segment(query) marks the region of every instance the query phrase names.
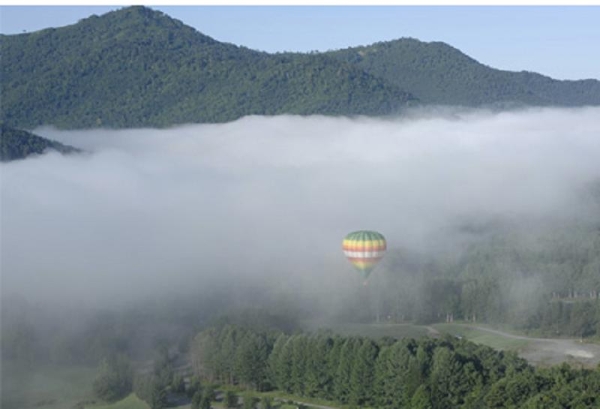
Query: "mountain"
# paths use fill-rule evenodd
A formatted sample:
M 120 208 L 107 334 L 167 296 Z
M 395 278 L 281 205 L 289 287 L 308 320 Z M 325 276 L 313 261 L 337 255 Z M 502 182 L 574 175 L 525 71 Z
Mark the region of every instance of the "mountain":
M 38 154 L 42 154 L 50 150 L 54 150 L 64 154 L 80 152 L 80 150 L 70 146 L 38 136 L 29 132 L 12 128 L 4 124 L 0 124 L 0 161 L 3 162 L 26 158 L 31 155 Z
M 293 54 L 269 54 L 218 42 L 159 12 L 143 7 L 128 7 L 98 17 L 93 16 L 70 26 L 31 33 L 1 37 L 2 60 L 3 120 L 12 126 L 30 129 L 43 124 L 51 124 L 62 128 L 167 126 L 180 123 L 230 121 L 245 115 L 304 114 L 356 114 L 373 115 L 395 112 L 414 99 L 411 95 L 349 64 L 325 55 Z
M 415 39 L 406 38 L 398 40 L 378 43 L 368 46 L 350 48 L 326 53 L 340 60 L 351 63 L 368 73 L 381 78 L 415 95 L 422 103 L 473 106 L 496 104 L 515 104 L 519 105 L 562 106 L 600 105 L 600 80 L 559 81 L 533 72 L 511 72 L 491 68 L 480 63 L 447 44 L 440 42 L 425 43 Z
M 400 113 L 405 107 L 420 104 L 441 104 L 475 106 L 488 105 L 550 105 L 567 106 L 600 105 L 600 82 L 596 80 L 576 81 L 559 81 L 533 73 L 500 71 L 483 65 L 444 43 L 425 43 L 412 39 L 404 39 L 325 53 L 265 53 L 217 41 L 160 12 L 142 6 L 134 6 L 87 18 L 71 26 L 23 34 L 0 36 L 2 104 L 1 120 L 15 128 L 32 129 L 41 125 L 53 125 L 60 128 L 125 127 L 163 127 L 184 123 L 227 122 L 246 115 L 309 114 L 338 115 L 386 115 Z

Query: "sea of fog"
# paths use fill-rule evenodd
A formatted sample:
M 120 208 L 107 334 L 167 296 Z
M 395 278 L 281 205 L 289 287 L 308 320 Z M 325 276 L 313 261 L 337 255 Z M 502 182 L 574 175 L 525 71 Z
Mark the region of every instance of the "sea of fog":
M 62 131 L 50 128 L 35 129 L 34 133 L 86 150 L 85 154 L 64 156 L 56 153 L 1 164 L 1 263 L 2 295 L 17 294 L 40 300 L 84 300 L 90 302 L 107 302 L 154 292 L 188 292 L 217 283 L 247 281 L 328 295 L 334 287 L 345 285 L 355 274 L 341 252 L 341 240 L 348 232 L 361 229 L 379 230 L 386 236 L 389 248 L 425 251 L 438 245 L 441 239 L 452 241 L 449 231 L 459 221 L 505 218 L 530 219 L 584 217 L 587 209 L 580 205 L 579 192 L 600 176 L 600 108 L 562 109 L 547 108 L 495 113 L 486 111 L 439 109 L 413 112 L 401 118 L 374 119 L 309 116 L 246 117 L 227 124 L 187 125 L 166 129 L 96 130 Z

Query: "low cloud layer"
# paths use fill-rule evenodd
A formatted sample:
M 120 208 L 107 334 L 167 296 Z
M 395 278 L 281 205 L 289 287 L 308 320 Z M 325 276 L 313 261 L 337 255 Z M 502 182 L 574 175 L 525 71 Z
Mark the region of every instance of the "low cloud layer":
M 300 291 L 327 291 L 340 283 L 353 284 L 355 274 L 340 249 L 343 236 L 354 229 L 374 229 L 386 234 L 390 248 L 424 250 L 459 221 L 503 217 L 531 219 L 581 217 L 585 212 L 576 193 L 589 182 L 600 178 L 600 108 L 579 109 L 538 109 L 500 113 L 477 111 L 416 111 L 407 118 L 391 119 L 308 117 L 248 117 L 228 124 L 184 126 L 170 129 L 64 131 L 38 129 L 37 134 L 90 151 L 86 155 L 64 156 L 54 153 L 1 165 L 1 252 L 2 294 L 21 294 L 33 299 L 109 303 L 159 292 L 187 293 L 219 283 L 250 282 Z

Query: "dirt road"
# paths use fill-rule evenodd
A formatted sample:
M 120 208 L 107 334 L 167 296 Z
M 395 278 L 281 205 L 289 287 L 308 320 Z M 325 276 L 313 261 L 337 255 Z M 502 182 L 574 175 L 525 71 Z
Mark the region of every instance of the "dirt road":
M 559 364 L 563 362 L 578 363 L 588 367 L 594 367 L 600 364 L 600 345 L 583 343 L 578 339 L 546 338 L 534 338 L 512 334 L 497 330 L 471 325 L 464 325 L 467 327 L 495 334 L 503 337 L 528 341 L 528 345 L 518 351 L 519 355 L 535 365 L 552 365 Z
M 301 404 L 308 407 L 312 408 L 325 409 L 340 409 L 337 407 L 327 406 L 309 403 L 298 400 L 291 400 L 296 404 Z M 288 402 L 289 400 L 281 398 L 275 398 L 275 401 L 282 402 Z

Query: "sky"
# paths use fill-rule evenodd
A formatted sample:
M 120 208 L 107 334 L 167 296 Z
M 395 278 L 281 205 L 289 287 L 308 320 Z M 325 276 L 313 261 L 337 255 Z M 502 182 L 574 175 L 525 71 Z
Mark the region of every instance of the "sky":
M 484 110 L 418 109 L 400 118 L 391 119 L 308 116 L 246 117 L 229 123 L 184 125 L 168 129 L 81 130 L 61 131 L 50 128 L 35 129 L 37 134 L 87 150 L 85 154 L 63 156 L 56 153 L 0 164 L 2 258 L 2 295 L 19 294 L 38 301 L 77 300 L 108 304 L 149 294 L 191 292 L 221 283 L 251 282 L 265 287 L 282 286 L 297 294 L 309 294 L 332 299 L 353 286 L 361 286 L 362 280 L 341 251 L 342 238 L 349 232 L 362 229 L 381 231 L 388 240 L 388 254 L 430 253 L 460 245 L 460 224 L 516 219 L 520 226 L 541 219 L 544 226 L 579 217 L 586 223 L 593 213 L 581 196 L 591 182 L 600 180 L 599 107 L 570 109 L 532 109 L 493 113 Z
M 504 70 L 537 72 L 558 79 L 600 79 L 600 54 L 597 50 L 600 43 L 600 5 L 585 2 L 578 6 L 540 5 L 523 6 L 499 5 L 411 6 L 407 5 L 353 6 L 338 5 L 322 6 L 261 5 L 245 6 L 243 2 L 236 2 L 243 5 L 222 6 L 194 5 L 165 6 L 149 5 L 217 40 L 268 52 L 289 51 L 324 51 L 411 37 L 424 41 L 441 41 L 449 44 L 485 65 Z M 0 32 L 4 34 L 16 34 L 72 24 L 93 14 L 99 15 L 124 6 L 45 6 L 39 4 L 30 6 L 11 6 L 7 3 L 0 8 Z

